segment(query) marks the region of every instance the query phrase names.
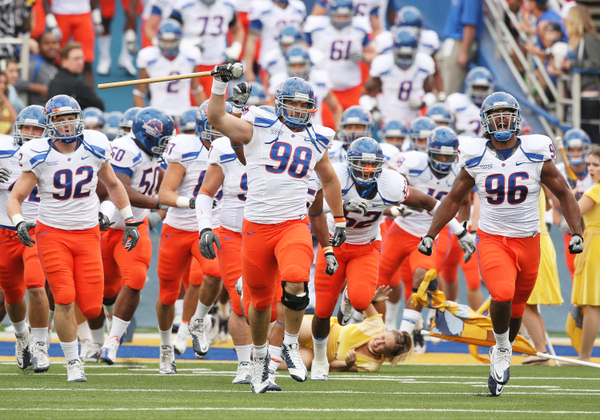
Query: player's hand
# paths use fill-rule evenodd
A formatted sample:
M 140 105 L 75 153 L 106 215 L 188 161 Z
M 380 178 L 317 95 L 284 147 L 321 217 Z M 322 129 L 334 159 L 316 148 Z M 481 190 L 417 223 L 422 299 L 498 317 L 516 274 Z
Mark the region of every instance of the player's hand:
M 5 167 L 1 167 L 3 168 L 0 168 L 0 183 L 3 183 L 9 181 L 12 171 L 9 169 Z
M 392 288 L 388 286 L 381 286 L 376 289 L 372 302 L 381 302 L 389 299 L 389 295 L 391 294 L 392 290 Z
M 191 197 L 189 203 L 189 208 L 191 209 L 195 209 L 195 202 L 196 198 L 195 197 Z
M 58 39 L 60 42 L 62 39 L 62 32 L 55 17 L 52 13 L 48 13 L 46 16 L 46 30 L 52 32 Z
M 413 110 L 419 110 L 425 106 L 425 102 L 419 99 L 411 98 L 410 100 L 409 98 L 408 104 L 409 108 Z
M 357 63 L 363 61 L 364 57 L 363 51 L 353 51 L 349 53 L 348 58 L 350 60 Z
M 233 63 L 237 61 L 240 57 L 243 47 L 241 43 L 239 42 L 233 42 L 231 46 L 227 47 L 225 50 L 226 61 L 229 63 Z
M 464 221 L 463 226 L 464 228 L 462 232 L 457 235 L 458 240 L 461 247 L 465 253 L 464 258 L 465 264 L 470 259 L 472 254 L 476 251 L 476 244 L 471 235 L 466 227 L 468 222 Z
M 343 201 L 343 208 L 345 211 L 354 212 L 360 213 L 362 215 L 366 214 L 368 210 L 368 202 L 366 199 L 358 197 L 360 198 L 356 198 L 348 199 Z
M 159 202 L 158 203 L 156 207 L 156 210 L 168 210 L 169 206 L 163 204 Z
M 226 83 L 232 80 L 240 77 L 243 73 L 243 68 L 241 63 L 229 63 L 215 66 L 213 71 L 215 72 L 214 79 L 218 81 Z M 234 76 L 234 74 L 239 74 L 238 76 Z
M 569 252 L 572 254 L 579 254 L 583 252 L 584 246 L 583 239 L 581 235 L 577 234 L 573 234 L 571 239 L 569 243 Z
M 563 217 L 558 225 L 558 226 L 560 230 L 568 234 L 572 234 L 571 230 L 568 224 L 564 218 Z
M 37 225 L 34 223 L 28 223 L 24 221 L 20 221 L 16 227 L 18 237 L 22 244 L 29 247 L 33 247 L 34 241 L 29 234 L 29 230 L 35 227 Z
M 331 276 L 332 275 L 336 272 L 339 266 L 336 258 L 332 248 L 328 247 L 324 249 L 324 254 L 326 261 L 327 267 L 325 271 L 325 273 Z
M 347 365 L 347 368 L 349 368 L 354 365 L 357 359 L 357 357 L 356 353 L 354 349 L 350 349 L 346 355 L 345 357 L 345 361 Z
M 245 106 L 251 95 L 252 91 L 252 85 L 247 82 L 243 82 L 236 85 L 233 89 L 233 95 L 231 99 L 232 102 L 239 107 Z
M 217 248 L 221 249 L 220 243 L 218 238 L 213 232 L 211 228 L 204 228 L 200 234 L 200 241 L 199 246 L 201 254 L 207 259 L 212 260 L 216 258 L 216 254 L 214 248 L 213 243 L 216 244 Z
M 162 221 L 163 220 L 161 216 L 158 212 L 150 212 L 147 217 L 148 221 L 148 225 L 150 230 L 154 230 Z
M 334 247 L 339 247 L 345 242 L 347 234 L 346 233 L 346 227 L 336 226 L 333 235 L 330 239 L 330 244 Z
M 434 238 L 429 235 L 427 235 L 421 239 L 421 241 L 418 246 L 418 250 L 423 254 L 430 256 L 432 255 L 432 250 L 434 242 Z
M 135 55 L 139 52 L 139 47 L 137 43 L 137 37 L 136 33 L 134 29 L 127 29 L 124 35 L 127 49 L 130 54 Z
M 410 216 L 410 215 L 418 213 L 419 212 L 409 207 L 402 205 L 398 206 L 394 206 L 390 207 L 390 213 L 395 217 L 399 216 L 406 217 Z
M 138 226 L 144 222 L 130 222 L 125 224 L 126 226 L 124 231 L 122 244 L 127 251 L 131 251 L 138 243 L 140 237 L 138 229 Z
M 114 224 L 114 223 L 115 222 L 111 223 L 109 218 L 101 212 L 98 213 L 98 217 L 99 227 L 100 231 L 106 231 L 110 226 Z
M 94 8 L 91 13 L 96 35 L 101 36 L 104 32 L 104 27 L 102 24 L 102 17 L 101 10 L 98 8 Z

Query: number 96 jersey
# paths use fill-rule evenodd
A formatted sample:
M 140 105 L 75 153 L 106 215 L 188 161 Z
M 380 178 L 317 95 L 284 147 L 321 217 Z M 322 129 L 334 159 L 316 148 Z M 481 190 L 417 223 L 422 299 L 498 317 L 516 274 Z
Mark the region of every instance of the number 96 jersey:
M 368 210 L 365 215 L 355 212 L 344 211 L 347 223 L 347 238 L 346 243 L 354 245 L 365 245 L 377 240 L 381 240 L 381 233 L 380 224 L 384 210 L 393 205 L 397 205 L 405 201 L 409 195 L 408 183 L 404 177 L 396 171 L 385 168 L 377 180 L 376 189 L 372 198 L 368 198 Z M 347 164 L 335 163 L 333 166 L 340 181 L 343 200 L 361 197 L 356 189 L 354 181 L 349 172 Z M 335 227 L 333 216 L 330 212 L 327 217 L 329 230 L 333 234 Z
M 245 219 L 251 222 L 261 224 L 274 224 L 303 218 L 306 213 L 306 198 L 309 182 L 315 166 L 328 151 L 335 133 L 333 130 L 322 126 L 314 125 L 300 132 L 293 132 L 275 116 L 268 112 L 253 106 L 246 110 L 242 118 L 254 125 L 253 136 L 250 142 L 243 147 L 247 163 L 246 168 L 248 183 L 248 191 L 244 214 Z
M 481 204 L 479 228 L 489 234 L 518 238 L 532 237 L 540 232 L 538 201 L 540 192 L 541 173 L 544 162 L 555 158 L 555 149 L 549 137 L 542 135 L 519 136 L 520 144 L 512 155 L 504 161 L 500 160 L 491 146 L 485 139 L 474 139 L 459 146 L 459 163 L 475 180 Z

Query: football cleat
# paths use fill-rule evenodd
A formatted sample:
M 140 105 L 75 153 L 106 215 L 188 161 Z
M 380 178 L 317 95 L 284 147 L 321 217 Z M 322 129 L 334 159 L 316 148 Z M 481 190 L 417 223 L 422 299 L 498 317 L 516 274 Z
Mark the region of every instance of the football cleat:
M 93 342 L 92 342 L 87 346 L 85 354 L 83 351 L 83 346 L 82 344 L 81 358 L 82 362 L 86 363 L 90 362 L 91 363 L 95 363 L 99 362 L 100 355 L 102 348 L 102 344 Z M 89 340 L 84 340 L 87 341 Z
M 495 381 L 495 380 L 491 374 L 488 379 L 488 387 L 492 396 L 498 396 L 502 393 L 503 389 L 503 385 L 502 385 Z
M 39 373 L 48 371 L 50 364 L 49 355 L 48 357 L 46 342 L 38 342 L 32 345 L 32 360 L 33 368 L 35 373 Z
M 204 319 L 194 319 L 191 325 L 189 330 L 192 337 L 193 349 L 196 354 L 202 357 L 208 353 L 209 347 L 209 343 L 207 338 L 205 326 Z
M 207 337 L 209 344 L 209 345 L 213 345 L 217 340 L 219 335 L 219 332 L 220 328 L 218 318 L 215 316 L 210 314 L 207 316 L 207 320 L 209 323 L 209 328 L 207 332 Z
M 238 364 L 236 376 L 232 382 L 232 384 L 251 384 L 252 380 L 252 367 L 250 362 L 239 362 Z
M 267 390 L 270 383 L 269 378 L 269 366 L 270 358 L 268 354 L 263 358 L 258 358 L 254 357 L 252 367 L 251 382 L 251 386 L 253 393 L 265 393 Z
M 23 370 L 30 366 L 31 366 L 30 336 L 29 331 L 28 330 L 23 334 L 15 334 L 16 339 L 15 348 L 15 355 L 18 367 Z
M 500 385 L 504 385 L 510 380 L 510 369 L 512 354 L 512 349 L 498 349 L 497 346 L 492 346 L 489 351 L 490 361 L 490 377 Z
M 133 63 L 132 56 L 126 51 L 122 50 L 117 63 L 118 67 L 126 72 L 129 76 L 133 77 L 137 75 L 137 71 Z
M 175 353 L 175 354 L 180 355 L 182 355 L 185 351 L 187 347 L 188 339 L 188 337 L 178 333 L 175 337 L 173 341 L 173 345 Z
M 84 339 L 80 341 L 80 350 L 79 355 L 80 359 L 84 359 L 82 358 L 90 351 L 92 342 L 88 339 Z
M 307 370 L 302 360 L 299 349 L 299 343 L 294 343 L 288 346 L 287 344 L 283 343 L 282 348 L 282 356 L 287 365 L 290 376 L 294 379 L 299 382 L 304 382 L 307 378 Z
M 352 306 L 349 300 L 348 295 L 347 286 L 343 292 L 341 301 L 337 316 L 339 325 L 344 326 L 348 324 L 352 318 L 353 314 L 354 314 L 355 310 Z
M 329 362 L 319 362 L 313 361 L 311 369 L 311 380 L 316 381 L 328 381 L 329 366 Z
M 276 384 L 275 379 L 276 379 L 275 374 L 273 370 L 269 370 L 269 383 L 267 387 L 267 391 L 277 392 L 282 391 L 282 388 L 278 385 Z
M 173 345 L 161 345 L 160 350 L 159 373 L 162 374 L 177 374 Z
M 107 338 L 101 350 L 101 353 L 99 358 L 101 362 L 105 362 L 109 365 L 113 365 L 116 361 L 116 355 L 120 344 L 120 340 L 117 336 L 113 336 Z
M 85 375 L 83 363 L 79 359 L 75 359 L 68 362 L 67 364 L 67 368 L 68 382 L 87 382 L 87 379 Z
M 413 350 L 414 354 L 424 354 L 426 351 L 426 344 L 423 336 L 420 329 L 418 330 L 415 329 L 413 332 L 413 340 L 414 346 Z

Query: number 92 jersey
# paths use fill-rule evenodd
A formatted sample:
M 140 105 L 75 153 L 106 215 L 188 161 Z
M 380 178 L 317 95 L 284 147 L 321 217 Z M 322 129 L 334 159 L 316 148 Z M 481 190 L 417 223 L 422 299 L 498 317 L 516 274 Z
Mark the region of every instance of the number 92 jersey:
M 377 191 L 374 197 L 368 200 L 368 210 L 365 215 L 355 212 L 344 211 L 347 223 L 347 238 L 346 243 L 354 245 L 365 245 L 377 240 L 381 240 L 380 224 L 384 210 L 393 205 L 397 205 L 405 201 L 409 195 L 408 183 L 402 175 L 394 170 L 384 169 L 377 180 L 376 187 Z M 361 197 L 356 189 L 354 181 L 349 172 L 347 164 L 336 163 L 332 165 L 340 181 L 343 201 Z M 330 212 L 327 217 L 329 230 L 333 234 L 335 227 L 334 217 Z
M 89 130 L 83 130 L 83 141 L 74 152 L 67 155 L 61 153 L 50 146 L 50 138 L 33 139 L 25 143 L 19 150 L 19 161 L 22 171 L 32 171 L 38 178 L 38 189 L 40 201 L 38 220 L 45 225 L 64 230 L 81 230 L 93 228 L 98 224 L 99 201 L 95 192 L 98 181 L 97 175 L 103 163 L 111 158 L 111 145 L 106 136 L 100 132 Z
M 248 221 L 260 224 L 274 224 L 302 218 L 306 215 L 306 198 L 309 182 L 315 166 L 328 151 L 335 133 L 332 129 L 317 125 L 313 125 L 300 132 L 293 132 L 274 115 L 251 105 L 241 118 L 254 125 L 253 136 L 250 142 L 243 147 L 247 163 L 246 168 L 248 183 L 248 190 L 244 216 Z
M 519 136 L 520 144 L 515 152 L 505 161 L 499 160 L 488 141 L 484 139 L 477 139 L 461 144 L 459 148 L 459 163 L 475 180 L 481 204 L 479 228 L 488 234 L 519 238 L 531 237 L 540 232 L 540 224 L 538 202 L 540 191 L 541 173 L 544 162 L 555 158 L 555 149 L 549 137 L 542 135 Z

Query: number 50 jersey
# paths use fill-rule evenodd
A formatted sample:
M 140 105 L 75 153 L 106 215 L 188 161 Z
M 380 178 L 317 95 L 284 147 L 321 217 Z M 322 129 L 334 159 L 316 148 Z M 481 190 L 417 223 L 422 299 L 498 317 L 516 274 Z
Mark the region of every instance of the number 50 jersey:
M 253 136 L 250 142 L 243 146 L 247 164 L 248 191 L 244 214 L 245 219 L 251 222 L 261 224 L 274 224 L 302 218 L 306 215 L 306 198 L 309 181 L 316 165 L 327 151 L 335 134 L 334 130 L 321 126 L 312 126 L 300 132 L 293 132 L 275 116 L 252 105 L 241 118 L 254 125 Z

